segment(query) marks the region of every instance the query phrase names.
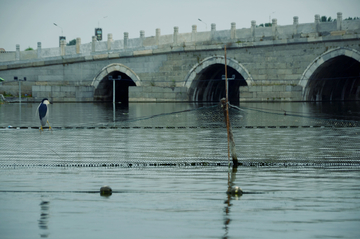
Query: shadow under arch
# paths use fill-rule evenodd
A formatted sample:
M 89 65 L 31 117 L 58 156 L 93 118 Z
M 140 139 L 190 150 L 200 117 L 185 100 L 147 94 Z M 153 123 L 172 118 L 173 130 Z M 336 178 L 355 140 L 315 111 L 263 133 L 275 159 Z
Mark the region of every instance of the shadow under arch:
M 360 100 L 360 52 L 354 49 L 343 47 L 337 47 L 339 48 L 332 49 L 324 53 L 311 62 L 302 75 L 298 84 L 303 87 L 303 100 L 310 101 L 331 101 Z
M 107 79 L 110 74 L 114 78 L 118 78 L 119 75 L 122 80 L 116 80 L 115 83 L 116 98 L 116 102 L 120 102 L 124 103 L 128 102 L 128 86 L 141 86 L 141 82 L 139 77 L 135 73 L 135 72 L 128 67 L 122 64 L 118 63 L 114 63 L 106 66 L 95 76 L 93 80 L 91 85 L 94 86 L 95 91 L 94 94 L 94 99 L 101 101 L 112 101 L 113 93 L 113 82 Z
M 189 101 L 214 101 L 219 102 L 219 100 L 225 96 L 225 83 L 222 79 L 222 75 L 225 75 L 225 56 L 211 56 L 206 58 L 192 68 L 187 75 L 185 79 L 184 86 L 188 88 Z M 235 103 L 239 102 L 239 87 L 253 84 L 253 79 L 247 70 L 240 63 L 233 59 L 227 57 L 227 68 L 228 78 L 232 78 L 233 74 L 235 76 L 235 80 L 229 80 L 229 98 L 230 102 Z

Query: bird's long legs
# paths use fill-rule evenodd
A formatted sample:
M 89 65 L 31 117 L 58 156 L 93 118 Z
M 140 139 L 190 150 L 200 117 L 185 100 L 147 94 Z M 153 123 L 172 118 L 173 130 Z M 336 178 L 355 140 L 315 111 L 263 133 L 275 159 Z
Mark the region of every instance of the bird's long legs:
M 49 123 L 49 121 L 47 121 L 47 122 L 49 126 L 49 130 L 53 131 L 52 130 L 52 129 Z
M 52 129 L 49 123 L 49 121 L 47 121 L 47 122 L 49 126 L 49 132 L 51 130 L 52 132 Z M 43 131 L 43 127 L 41 125 L 40 128 L 40 132 Z

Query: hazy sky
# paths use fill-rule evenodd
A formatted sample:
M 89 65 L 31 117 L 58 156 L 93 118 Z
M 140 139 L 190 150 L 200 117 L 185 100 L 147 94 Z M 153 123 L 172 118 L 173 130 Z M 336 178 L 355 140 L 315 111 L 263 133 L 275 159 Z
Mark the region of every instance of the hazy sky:
M 307 23 L 314 22 L 314 14 L 330 16 L 335 19 L 338 11 L 343 13 L 343 19 L 350 17 L 360 17 L 360 0 L 125 0 L 16 0 L 0 0 L 0 48 L 13 52 L 16 48 L 16 44 L 20 44 L 20 49 L 24 50 L 29 47 L 37 49 L 37 42 L 42 42 L 42 48 L 58 47 L 58 40 L 62 30 L 67 42 L 78 37 L 85 43 L 91 42 L 96 27 L 100 26 L 103 30 L 103 40 L 107 40 L 107 34 L 112 32 L 114 40 L 123 39 L 123 32 L 129 32 L 129 38 L 138 38 L 141 30 L 145 30 L 145 36 L 154 36 L 157 27 L 161 29 L 161 35 L 172 34 L 174 26 L 179 26 L 179 33 L 191 32 L 193 24 L 198 26 L 198 31 L 211 31 L 211 23 L 215 23 L 217 30 L 231 29 L 231 22 L 235 22 L 237 28 L 249 28 L 253 19 L 259 24 L 269 22 L 269 17 L 278 19 L 278 25 L 290 25 L 293 21 L 293 16 L 299 16 L 299 23 Z M 61 27 L 55 27 L 54 23 Z

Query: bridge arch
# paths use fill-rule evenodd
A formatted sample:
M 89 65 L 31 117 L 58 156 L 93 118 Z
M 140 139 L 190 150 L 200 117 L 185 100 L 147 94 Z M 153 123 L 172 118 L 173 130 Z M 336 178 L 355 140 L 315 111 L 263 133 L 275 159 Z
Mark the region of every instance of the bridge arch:
M 314 60 L 305 70 L 300 79 L 299 83 L 303 88 L 303 99 L 307 101 L 325 101 L 348 100 L 360 100 L 360 52 L 354 49 L 343 47 L 339 47 L 325 52 Z
M 225 96 L 225 85 L 222 77 L 225 73 L 225 56 L 212 56 L 206 58 L 192 68 L 187 75 L 185 79 L 184 86 L 187 87 L 190 101 L 218 101 Z M 239 102 L 239 86 L 252 85 L 253 80 L 250 74 L 240 63 L 235 60 L 230 58 L 226 58 L 227 62 L 228 79 L 235 75 L 235 81 L 229 81 L 229 96 L 230 102 Z
M 128 102 L 128 86 L 140 86 L 141 84 L 140 78 L 137 76 L 135 72 L 128 67 L 122 64 L 118 63 L 114 63 L 106 66 L 95 76 L 93 80 L 91 85 L 95 87 L 94 98 L 95 100 L 106 101 L 112 101 L 113 87 L 113 83 L 107 79 L 110 74 L 114 79 L 121 75 L 121 81 L 115 81 L 116 101 L 124 103 L 124 102 Z

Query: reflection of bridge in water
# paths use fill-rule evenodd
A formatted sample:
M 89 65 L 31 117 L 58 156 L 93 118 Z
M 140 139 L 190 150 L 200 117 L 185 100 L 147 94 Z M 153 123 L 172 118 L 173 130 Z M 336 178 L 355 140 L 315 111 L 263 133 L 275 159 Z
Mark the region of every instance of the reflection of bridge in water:
M 91 43 L 81 44 L 81 39 L 77 39 L 77 46 L 66 46 L 64 40 L 59 48 L 42 49 L 39 42 L 37 51 L 20 51 L 19 45 L 16 52 L 0 53 L 0 73 L 6 81 L 0 85 L 0 93 L 5 92 L 17 95 L 17 84 L 12 80 L 14 76 L 27 77 L 27 82 L 23 83 L 23 93 L 32 94 L 35 100 L 47 97 L 54 101 L 112 101 L 112 84 L 108 80 L 109 75 L 116 77 L 120 75 L 123 80 L 116 83 L 117 101 L 217 101 L 224 96 L 224 83 L 220 80 L 225 68 L 224 46 L 227 46 L 227 62 L 229 75 L 235 75 L 235 80 L 230 83 L 230 98 L 234 101 L 309 101 L 360 100 L 360 46 L 359 42 L 360 20 L 343 20 L 340 12 L 335 22 L 320 22 L 318 14 L 313 23 L 300 24 L 296 16 L 292 25 L 284 26 L 277 25 L 277 20 L 273 18 L 272 27 L 257 27 L 255 21 L 251 21 L 251 27 L 246 29 L 236 29 L 236 23 L 231 23 L 231 29 L 218 31 L 213 23 L 210 32 L 198 32 L 194 24 L 191 33 L 180 33 L 176 26 L 172 35 L 161 36 L 159 28 L 154 36 L 146 37 L 143 31 L 139 38 L 129 39 L 126 32 L 122 40 L 113 40 L 110 33 L 106 42 L 97 42 L 94 38 Z

